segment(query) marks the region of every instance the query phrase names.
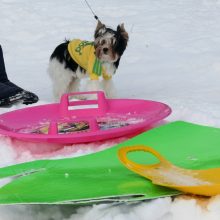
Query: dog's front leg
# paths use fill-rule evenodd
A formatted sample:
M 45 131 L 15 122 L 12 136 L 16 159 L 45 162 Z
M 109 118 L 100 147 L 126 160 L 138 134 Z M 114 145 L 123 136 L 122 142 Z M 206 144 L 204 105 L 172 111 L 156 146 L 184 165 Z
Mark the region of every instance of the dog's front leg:
M 79 92 L 80 82 L 81 81 L 77 78 L 74 78 L 70 83 L 68 86 L 68 92 Z
M 85 84 L 85 88 L 82 90 L 87 91 L 103 91 L 103 88 L 101 82 L 98 80 L 93 80 L 89 79 Z M 95 99 L 97 98 L 96 95 L 86 95 L 85 99 Z
M 103 79 L 102 82 L 102 86 L 104 90 L 107 97 L 108 98 L 116 98 L 117 96 L 117 92 L 112 79 L 108 79 L 108 80 Z

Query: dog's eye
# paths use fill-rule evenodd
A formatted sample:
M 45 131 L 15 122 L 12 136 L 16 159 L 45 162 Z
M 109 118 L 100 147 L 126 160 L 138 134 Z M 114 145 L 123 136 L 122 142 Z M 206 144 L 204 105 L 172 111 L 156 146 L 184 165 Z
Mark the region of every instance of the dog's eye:
M 101 45 L 103 45 L 107 42 L 105 40 L 101 40 Z

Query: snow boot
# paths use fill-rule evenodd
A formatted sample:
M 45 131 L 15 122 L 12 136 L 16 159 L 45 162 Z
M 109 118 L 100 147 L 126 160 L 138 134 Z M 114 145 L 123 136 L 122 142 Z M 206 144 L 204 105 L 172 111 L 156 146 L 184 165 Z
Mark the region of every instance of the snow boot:
M 13 104 L 17 102 L 20 102 L 27 105 L 30 104 L 35 103 L 38 101 L 38 97 L 35 94 L 28 91 L 24 90 L 16 85 L 9 81 L 7 81 L 3 83 L 0 82 L 0 106 L 3 107 L 11 106 Z

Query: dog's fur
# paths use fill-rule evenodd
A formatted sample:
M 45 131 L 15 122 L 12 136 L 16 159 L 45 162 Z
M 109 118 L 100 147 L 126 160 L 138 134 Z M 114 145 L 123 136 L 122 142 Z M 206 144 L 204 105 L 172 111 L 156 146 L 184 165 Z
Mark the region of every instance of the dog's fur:
M 64 93 L 71 92 L 75 92 L 79 91 L 80 81 L 83 78 L 88 76 L 87 72 L 72 59 L 68 51 L 68 47 L 69 41 L 65 41 L 65 42 L 57 46 L 51 56 L 50 59 L 48 71 L 53 83 L 53 90 L 55 99 L 58 100 Z M 120 59 L 123 53 L 126 48 L 128 40 L 128 33 L 126 32 L 123 24 L 117 26 L 117 30 L 115 31 L 107 27 L 99 21 L 98 22 L 94 36 L 94 43 L 95 53 L 96 57 L 100 60 L 107 71 L 109 75 L 113 75 L 118 67 L 119 65 Z M 108 98 L 112 98 L 115 91 L 113 87 L 112 80 L 104 80 L 103 78 L 102 83 L 98 80 L 89 80 L 85 90 L 88 91 L 100 90 L 104 90 Z

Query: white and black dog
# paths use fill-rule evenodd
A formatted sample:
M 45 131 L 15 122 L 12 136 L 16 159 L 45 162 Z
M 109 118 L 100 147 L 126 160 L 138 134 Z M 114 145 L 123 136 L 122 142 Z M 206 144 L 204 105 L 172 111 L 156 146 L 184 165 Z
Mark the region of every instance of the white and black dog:
M 57 46 L 51 56 L 48 71 L 53 83 L 53 90 L 56 101 L 65 93 L 79 91 L 80 84 L 80 80 L 85 77 L 89 77 L 90 79 L 86 85 L 85 91 L 104 90 L 108 98 L 112 98 L 115 92 L 113 87 L 111 78 L 115 72 L 119 65 L 119 62 L 122 55 L 126 48 L 128 40 L 128 34 L 125 29 L 123 24 L 117 26 L 117 31 L 107 27 L 99 21 L 98 22 L 94 36 L 94 40 L 93 42 L 77 40 L 67 41 Z

